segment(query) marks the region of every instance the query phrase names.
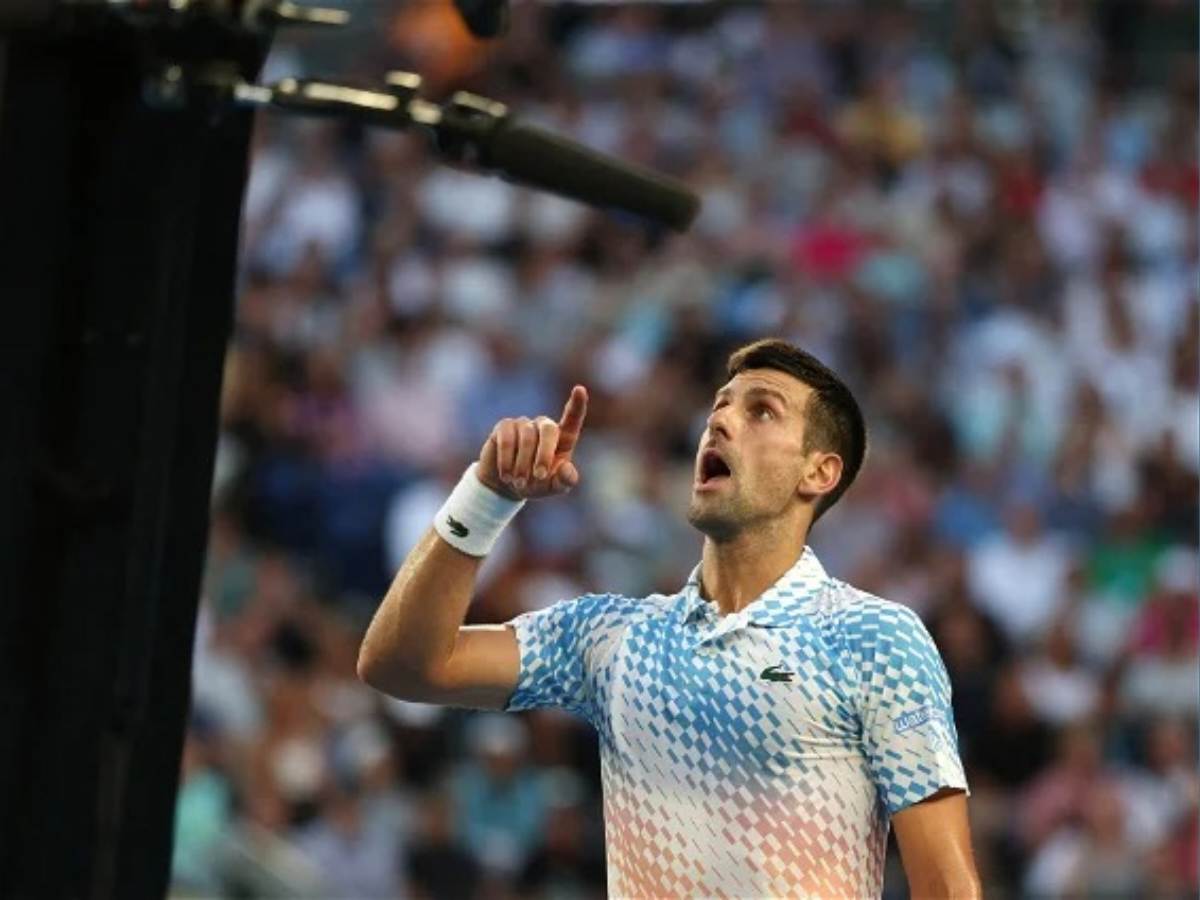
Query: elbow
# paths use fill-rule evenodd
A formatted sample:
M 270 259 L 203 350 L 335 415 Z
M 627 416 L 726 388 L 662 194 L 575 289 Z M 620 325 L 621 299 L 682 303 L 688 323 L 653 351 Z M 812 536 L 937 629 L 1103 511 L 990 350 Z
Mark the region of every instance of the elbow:
M 359 651 L 356 664 L 356 675 L 361 682 L 373 688 L 378 689 L 378 664 L 364 642 Z
M 356 673 L 359 680 L 364 684 L 374 689 L 394 694 L 397 680 L 393 665 L 390 665 L 386 654 L 381 654 L 377 648 L 373 648 L 368 640 L 364 640 L 359 650 L 356 665 Z
M 432 679 L 427 675 L 397 664 L 396 661 L 369 649 L 365 642 L 359 652 L 356 664 L 356 675 L 363 684 L 397 699 L 415 702 L 430 702 L 434 695 L 431 689 Z

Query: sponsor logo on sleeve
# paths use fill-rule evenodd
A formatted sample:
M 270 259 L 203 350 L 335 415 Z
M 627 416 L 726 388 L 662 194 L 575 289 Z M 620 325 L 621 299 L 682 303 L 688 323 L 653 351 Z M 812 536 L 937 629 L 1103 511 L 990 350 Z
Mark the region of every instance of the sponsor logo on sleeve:
M 941 714 L 937 708 L 931 705 L 927 705 L 905 712 L 893 719 L 894 730 L 896 734 L 902 734 L 919 727 L 934 719 L 940 718 Z

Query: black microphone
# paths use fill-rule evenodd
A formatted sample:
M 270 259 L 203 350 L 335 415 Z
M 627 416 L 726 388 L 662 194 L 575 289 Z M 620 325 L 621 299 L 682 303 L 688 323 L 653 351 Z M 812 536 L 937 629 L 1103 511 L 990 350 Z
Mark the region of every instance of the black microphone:
M 618 160 L 543 129 L 505 117 L 477 146 L 479 163 L 486 168 L 497 170 L 511 180 L 549 191 L 596 206 L 621 209 L 665 225 L 678 232 L 686 231 L 700 209 L 700 198 L 681 181 L 638 165 Z
M 507 29 L 508 19 L 508 11 L 507 0 L 454 0 L 454 4 L 465 24 L 474 36 L 487 39 L 494 38 Z
M 436 152 L 454 163 L 500 175 L 513 182 L 548 191 L 597 207 L 626 212 L 680 232 L 687 230 L 699 211 L 700 198 L 682 181 L 618 159 L 541 128 L 518 121 L 504 104 L 466 92 L 458 92 L 441 107 L 417 96 L 421 78 L 410 73 L 395 72 L 387 76 L 388 91 L 374 91 L 343 84 L 303 79 L 284 79 L 273 86 L 218 82 L 212 85 L 231 92 L 233 101 L 244 105 L 276 107 L 313 115 L 350 115 L 362 121 L 390 128 L 418 127 L 431 135 Z

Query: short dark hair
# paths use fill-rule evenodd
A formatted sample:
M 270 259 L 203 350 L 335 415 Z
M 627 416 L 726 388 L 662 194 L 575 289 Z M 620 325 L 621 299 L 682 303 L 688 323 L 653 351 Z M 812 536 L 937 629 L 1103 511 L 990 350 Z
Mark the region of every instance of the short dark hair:
M 837 453 L 843 461 L 843 469 L 836 487 L 817 502 L 814 522 L 839 500 L 857 476 L 866 453 L 866 426 L 860 407 L 849 388 L 836 374 L 813 355 L 785 341 L 773 338 L 756 341 L 733 351 L 727 362 L 727 375 L 730 379 L 746 370 L 769 369 L 792 375 L 814 391 L 806 406 L 806 435 L 803 449 L 807 453 L 815 448 Z

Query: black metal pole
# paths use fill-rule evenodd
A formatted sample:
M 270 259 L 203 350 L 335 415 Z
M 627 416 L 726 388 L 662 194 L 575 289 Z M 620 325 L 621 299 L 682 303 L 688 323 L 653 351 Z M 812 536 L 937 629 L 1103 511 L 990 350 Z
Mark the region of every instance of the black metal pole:
M 0 651 L 0 805 L 0 896 L 126 898 L 162 896 L 166 891 L 179 761 L 188 708 L 192 642 L 205 541 L 222 363 L 232 318 L 237 232 L 251 122 L 244 110 L 217 117 L 205 108 L 151 109 L 142 98 L 146 66 L 165 44 L 174 55 L 232 60 L 252 79 L 266 52 L 265 38 L 211 28 L 154 37 L 114 24 L 84 33 L 12 33 L 0 52 L 0 304 Z

